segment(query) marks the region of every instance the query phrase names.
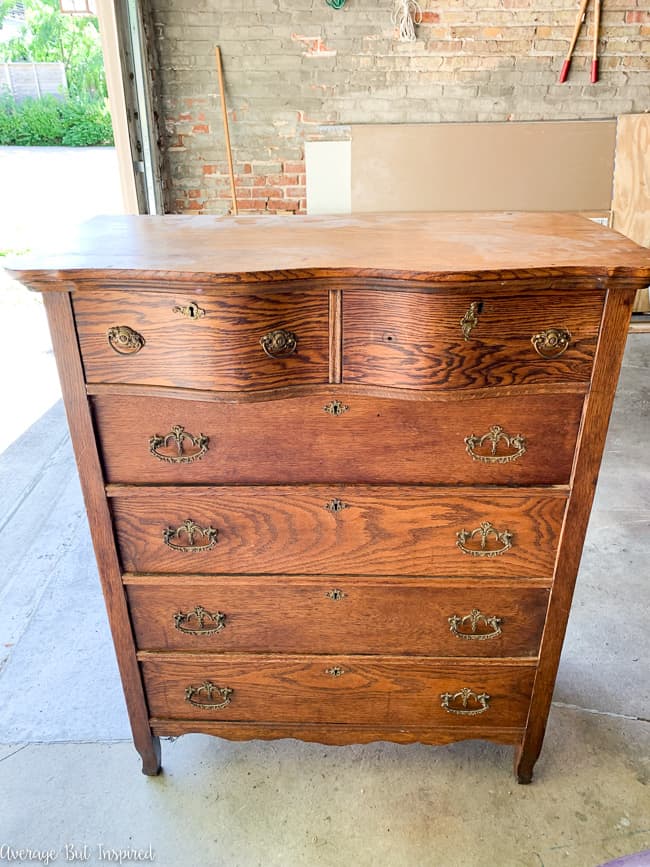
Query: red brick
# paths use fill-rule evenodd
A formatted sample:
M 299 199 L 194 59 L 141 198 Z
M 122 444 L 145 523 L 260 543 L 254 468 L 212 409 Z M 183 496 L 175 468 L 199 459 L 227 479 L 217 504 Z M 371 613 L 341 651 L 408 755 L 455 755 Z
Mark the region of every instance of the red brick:
M 299 198 L 305 195 L 305 190 L 304 186 L 292 186 L 290 187 L 286 187 L 284 191 L 284 195 L 289 198 Z
M 217 174 L 219 173 L 218 167 L 214 165 L 204 164 L 202 168 L 202 172 L 204 175 Z
M 201 196 L 201 190 L 199 189 L 192 189 L 187 191 L 187 196 L 190 198 L 200 198 Z
M 281 188 L 264 186 L 266 187 L 252 187 L 252 195 L 255 197 L 280 198 L 283 196 L 283 192 Z
M 431 24 L 439 22 L 440 18 L 440 14 L 433 12 L 427 11 L 421 13 L 421 24 Z
M 650 12 L 645 11 L 641 10 L 637 10 L 633 11 L 627 11 L 625 14 L 625 23 L 646 23 L 650 21 Z
M 305 173 L 305 165 L 304 160 L 300 162 L 283 162 L 283 170 L 285 174 Z
M 243 210 L 250 210 L 263 211 L 267 210 L 267 199 L 252 199 L 250 200 L 246 200 L 240 203 L 240 208 Z
M 208 124 L 195 124 L 192 128 L 192 132 L 199 134 L 208 134 L 210 131 Z

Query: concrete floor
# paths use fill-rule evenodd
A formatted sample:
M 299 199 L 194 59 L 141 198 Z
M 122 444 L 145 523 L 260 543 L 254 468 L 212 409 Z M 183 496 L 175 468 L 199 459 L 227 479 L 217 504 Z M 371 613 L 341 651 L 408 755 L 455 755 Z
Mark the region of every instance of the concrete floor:
M 615 857 L 650 848 L 650 681 L 648 662 L 650 478 L 647 436 L 650 419 L 650 334 L 630 336 L 545 745 L 532 787 L 519 787 L 512 781 L 510 748 L 471 742 L 440 748 L 383 744 L 334 748 L 291 741 L 231 743 L 198 735 L 163 742 L 164 775 L 145 779 L 133 750 L 62 408 L 58 402 L 0 456 L 0 765 L 0 845 L 54 849 L 63 863 L 66 844 L 89 847 L 87 863 L 100 863 L 97 846 L 153 848 L 155 862 L 165 867 L 281 865 L 285 867 L 339 867 L 350 864 L 395 867 L 493 867 L 594 867 Z M 53 360 L 43 351 L 44 370 Z

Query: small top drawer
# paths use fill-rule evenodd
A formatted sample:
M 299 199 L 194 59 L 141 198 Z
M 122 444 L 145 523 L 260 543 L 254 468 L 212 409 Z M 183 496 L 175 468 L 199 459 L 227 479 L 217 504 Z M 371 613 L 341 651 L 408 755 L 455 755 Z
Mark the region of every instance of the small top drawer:
M 426 390 L 470 388 L 589 380 L 605 294 L 601 290 L 574 292 L 543 289 L 516 292 L 512 289 L 493 290 L 477 286 L 475 292 L 393 292 L 369 289 L 347 293 L 344 300 L 343 339 L 343 382 Z
M 113 291 L 94 292 L 73 295 L 73 303 L 86 378 L 89 383 L 112 382 L 230 391 L 239 390 L 258 390 L 296 384 L 322 384 L 328 382 L 328 297 L 326 291 L 218 296 L 184 294 Z

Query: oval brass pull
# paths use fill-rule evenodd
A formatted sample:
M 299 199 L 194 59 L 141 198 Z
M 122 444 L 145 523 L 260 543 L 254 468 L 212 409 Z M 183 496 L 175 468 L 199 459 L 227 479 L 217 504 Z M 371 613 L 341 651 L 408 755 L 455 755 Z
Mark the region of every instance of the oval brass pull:
M 172 308 L 172 312 L 176 313 L 192 320 L 197 320 L 205 316 L 205 310 L 201 308 L 194 302 L 190 302 L 188 305 L 182 306 L 176 306 Z
M 109 329 L 107 333 L 107 337 L 109 344 L 114 351 L 119 354 L 126 355 L 134 354 L 140 351 L 145 344 L 145 341 L 141 334 L 128 326 L 114 326 Z
M 150 437 L 149 448 L 151 454 L 161 461 L 178 464 L 189 463 L 199 460 L 204 456 L 208 449 L 209 437 L 202 434 L 195 436 L 185 431 L 184 427 L 180 425 L 173 425 L 170 432 L 163 436 L 156 434 Z M 177 454 L 171 455 L 160 453 L 157 449 L 169 447 L 171 444 L 176 448 Z M 185 446 L 186 441 L 197 450 L 193 452 L 185 452 Z
M 214 527 L 203 528 L 190 519 L 188 519 L 176 529 L 170 528 L 163 529 L 163 543 L 173 550 L 186 553 L 208 551 L 216 545 L 218 532 Z
M 469 614 L 462 617 L 457 615 L 450 616 L 448 620 L 452 634 L 461 639 L 474 640 L 486 640 L 496 638 L 502 634 L 501 625 L 502 619 L 494 616 L 490 617 L 485 616 L 477 609 L 473 609 Z M 477 631 L 481 623 L 493 631 L 487 632 Z M 470 631 L 463 631 L 466 625 L 469 625 Z
M 441 706 L 446 712 L 459 715 L 472 716 L 481 714 L 485 712 L 489 709 L 489 702 L 491 697 L 485 693 L 478 694 L 469 688 L 465 687 L 453 694 L 449 693 L 441 694 Z
M 336 678 L 340 677 L 345 673 L 345 669 L 344 669 L 337 665 L 325 670 L 325 673 L 331 676 Z
M 502 554 L 512 547 L 513 534 L 509 530 L 499 531 L 494 528 L 490 522 L 482 522 L 479 527 L 471 531 L 463 530 L 457 532 L 457 546 L 465 553 L 473 556 L 494 557 Z M 491 539 L 502 545 L 498 548 L 488 547 Z M 471 543 L 478 538 L 479 546 L 475 548 Z
M 337 513 L 342 511 L 348 508 L 348 504 L 337 498 L 333 498 L 325 505 L 325 509 L 332 513 Z
M 470 340 L 471 332 L 479 323 L 479 316 L 482 311 L 483 306 L 482 302 L 472 302 L 460 321 L 461 328 L 464 340 L 466 341 Z
M 278 329 L 269 332 L 261 337 L 259 342 L 267 356 L 274 358 L 285 357 L 295 352 L 297 347 L 297 337 L 293 332 L 282 329 Z
M 544 358 L 554 358 L 560 356 L 567 348 L 572 336 L 568 330 L 563 328 L 551 328 L 533 335 L 531 341 L 537 353 Z
M 350 409 L 350 407 L 335 399 L 323 407 L 324 411 L 333 416 L 341 416 Z
M 192 686 L 188 686 L 185 691 L 185 700 L 189 703 L 198 708 L 208 710 L 218 710 L 223 708 L 231 703 L 231 696 L 235 690 L 230 688 L 217 686 L 210 681 L 206 681 L 198 687 Z M 208 701 L 198 701 L 195 697 L 203 694 L 207 697 Z M 217 695 L 223 700 L 219 701 L 212 701 Z
M 221 631 L 225 628 L 226 615 L 220 612 L 210 612 L 200 605 L 197 605 L 194 609 L 186 613 L 178 611 L 174 615 L 174 627 L 178 630 L 186 634 L 193 635 L 210 635 L 215 634 Z
M 334 588 L 326 593 L 325 596 L 335 601 L 339 601 L 347 596 L 347 594 L 338 588 Z
M 521 434 L 511 435 L 506 434 L 501 426 L 495 425 L 490 428 L 489 432 L 481 436 L 472 435 L 464 439 L 467 451 L 473 460 L 485 463 L 494 463 L 501 464 L 514 461 L 526 453 L 526 439 Z M 499 452 L 499 448 L 513 450 L 507 453 Z

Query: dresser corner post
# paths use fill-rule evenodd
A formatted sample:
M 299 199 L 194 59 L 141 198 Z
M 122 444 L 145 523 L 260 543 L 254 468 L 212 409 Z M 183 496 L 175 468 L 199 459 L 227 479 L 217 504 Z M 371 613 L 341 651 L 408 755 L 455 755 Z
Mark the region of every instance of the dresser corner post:
M 514 763 L 514 773 L 519 785 L 526 785 L 531 783 L 533 779 L 533 769 L 539 755 L 539 749 L 536 754 L 531 751 L 530 747 L 526 751 L 524 743 L 515 748 Z
M 127 605 L 120 564 L 114 544 L 112 521 L 106 498 L 102 472 L 87 395 L 70 294 L 68 290 L 47 291 L 43 295 L 70 433 L 96 557 L 97 565 L 126 701 L 134 745 L 142 760 L 142 772 L 147 775 L 157 775 L 160 770 L 160 742 L 151 729 L 147 704 Z

